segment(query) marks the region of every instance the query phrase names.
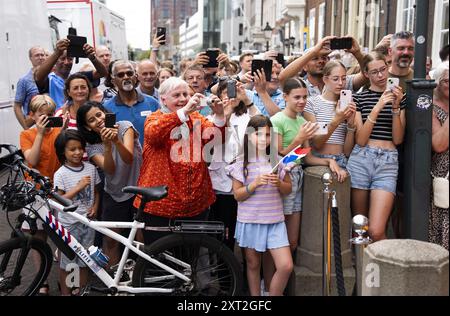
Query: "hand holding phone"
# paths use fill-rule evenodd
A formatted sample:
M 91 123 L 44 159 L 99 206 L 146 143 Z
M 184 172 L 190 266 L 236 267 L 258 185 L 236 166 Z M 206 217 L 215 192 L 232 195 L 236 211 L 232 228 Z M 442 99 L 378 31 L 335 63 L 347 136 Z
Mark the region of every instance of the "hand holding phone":
M 237 96 L 236 83 L 237 82 L 233 79 L 227 81 L 227 97 L 231 99 L 232 98 L 236 98 Z
M 58 128 L 63 127 L 63 118 L 61 117 L 49 117 L 47 118 L 48 124 L 47 122 L 46 128 Z
M 259 70 L 263 71 L 264 69 L 264 60 L 257 59 L 253 59 L 252 61 L 251 68 L 251 72 L 252 76 L 255 76 L 257 72 L 257 70 Z
M 319 127 L 317 131 L 316 131 L 314 135 L 327 135 L 328 133 L 328 123 L 325 123 L 319 122 L 317 123 Z
M 204 68 L 216 68 L 219 66 L 217 58 L 218 58 L 220 51 L 217 49 L 212 49 L 212 48 L 206 50 L 206 55 L 208 56 L 209 60 L 209 61 L 205 66 L 204 64 Z
M 213 105 L 212 104 L 212 102 L 211 97 L 203 97 L 200 99 L 200 103 L 199 107 L 202 108 L 209 106 Z
M 353 39 L 350 37 L 343 37 L 341 38 L 334 38 L 330 40 L 330 49 L 333 50 L 351 49 L 353 46 Z
M 282 67 L 285 67 L 285 63 L 284 54 L 282 53 L 278 53 L 277 57 L 276 59 L 278 63 L 282 65 Z
M 88 43 L 87 42 L 87 38 L 85 37 L 80 36 L 68 35 L 67 38 L 68 38 L 70 42 L 69 46 L 67 50 L 67 55 L 68 57 L 81 58 L 86 58 L 88 57 L 85 52 L 83 48 L 84 44 Z
M 352 102 L 352 91 L 350 90 L 342 90 L 340 94 L 340 105 L 339 109 L 342 111 L 346 109 L 349 103 Z
M 388 78 L 387 81 L 387 88 L 386 90 L 394 91 L 393 90 L 394 88 L 399 86 L 399 78 Z
M 165 45 L 166 43 L 166 28 L 164 27 L 157 27 L 157 33 L 156 37 L 158 38 L 162 36 L 163 36 L 163 37 L 159 39 L 160 43 L 160 45 Z

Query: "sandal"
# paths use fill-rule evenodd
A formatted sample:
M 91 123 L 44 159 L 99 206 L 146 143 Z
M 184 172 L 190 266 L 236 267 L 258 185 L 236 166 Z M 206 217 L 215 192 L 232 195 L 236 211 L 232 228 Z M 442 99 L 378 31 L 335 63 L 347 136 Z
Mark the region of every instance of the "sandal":
M 42 284 L 40 288 L 38 294 L 37 292 L 36 296 L 49 296 L 49 284 L 47 283 L 43 284 Z

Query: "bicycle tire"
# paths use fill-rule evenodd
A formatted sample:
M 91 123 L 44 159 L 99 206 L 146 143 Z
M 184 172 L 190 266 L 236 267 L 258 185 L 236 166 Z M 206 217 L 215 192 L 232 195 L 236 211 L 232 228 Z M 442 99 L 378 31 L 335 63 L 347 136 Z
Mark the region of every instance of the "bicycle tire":
M 147 275 L 156 276 L 170 276 L 170 273 L 154 265 L 142 258 L 138 258 L 133 274 L 132 283 L 134 287 L 147 287 L 170 288 L 176 290 L 169 295 L 190 296 L 237 296 L 241 294 L 243 277 L 240 265 L 231 250 L 222 243 L 212 237 L 198 234 L 193 235 L 189 234 L 173 234 L 155 241 L 153 244 L 146 246 L 144 251 L 149 255 L 161 262 L 182 273 L 189 274 L 179 266 L 165 259 L 163 253 L 169 253 L 178 259 L 191 265 L 192 272 L 192 276 L 187 275 L 192 279 L 192 285 L 188 288 L 184 285 L 184 281 L 175 277 L 171 280 L 165 280 L 158 282 L 149 283 L 146 279 Z M 203 254 L 198 255 L 199 251 Z
M 0 243 L 0 296 L 32 296 L 37 293 L 41 285 L 47 278 L 52 265 L 52 254 L 50 246 L 45 242 L 35 238 L 28 239 L 16 238 L 11 239 Z M 28 241 L 31 248 L 39 256 L 33 258 L 33 251 L 28 251 L 24 263 L 21 267 L 17 267 L 17 260 L 22 251 L 23 247 Z M 12 284 L 12 275 L 16 267 L 20 272 L 20 279 L 18 284 Z M 39 260 L 38 264 L 35 263 Z

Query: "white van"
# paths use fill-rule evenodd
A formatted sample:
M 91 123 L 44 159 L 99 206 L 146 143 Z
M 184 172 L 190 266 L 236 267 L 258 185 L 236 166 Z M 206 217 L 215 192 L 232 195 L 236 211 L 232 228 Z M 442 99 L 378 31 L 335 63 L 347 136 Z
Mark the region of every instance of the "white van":
M 0 78 L 0 143 L 10 143 L 17 146 L 19 143 L 19 135 L 22 129 L 14 114 L 13 105 L 18 80 L 30 70 L 31 64 L 29 60 L 28 53 L 29 49 L 33 46 L 39 45 L 47 49 L 52 50 L 50 30 L 48 20 L 47 5 L 45 0 L 1 0 L 0 5 L 0 60 L 2 72 Z

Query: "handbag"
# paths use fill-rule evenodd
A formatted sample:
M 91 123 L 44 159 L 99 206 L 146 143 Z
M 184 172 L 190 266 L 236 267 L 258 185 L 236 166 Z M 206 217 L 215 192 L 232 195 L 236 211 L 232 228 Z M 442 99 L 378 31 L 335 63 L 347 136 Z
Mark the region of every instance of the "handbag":
M 449 207 L 449 182 L 448 178 L 449 174 L 448 172 L 446 178 L 440 177 L 434 177 L 433 175 L 433 191 L 434 205 L 439 208 L 446 209 L 450 208 Z

